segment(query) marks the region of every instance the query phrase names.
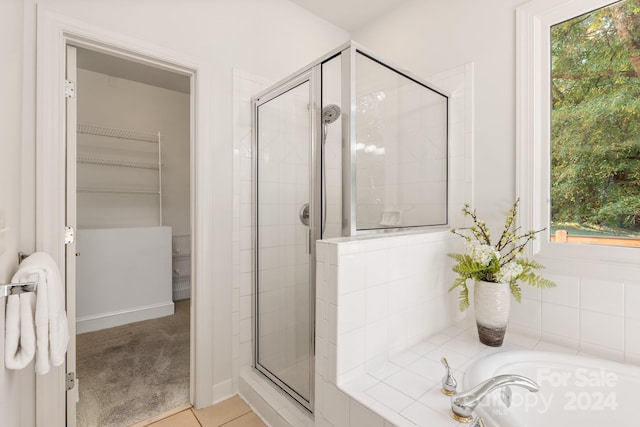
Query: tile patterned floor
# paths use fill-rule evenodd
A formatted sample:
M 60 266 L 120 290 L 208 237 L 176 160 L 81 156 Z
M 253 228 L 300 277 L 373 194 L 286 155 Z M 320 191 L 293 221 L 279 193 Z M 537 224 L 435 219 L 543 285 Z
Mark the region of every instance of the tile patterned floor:
M 218 427 L 222 426 L 227 427 L 266 427 L 266 425 L 238 395 L 233 397 L 219 403 L 203 409 L 188 408 L 166 418 L 146 424 L 142 423 L 136 425 L 152 427 Z

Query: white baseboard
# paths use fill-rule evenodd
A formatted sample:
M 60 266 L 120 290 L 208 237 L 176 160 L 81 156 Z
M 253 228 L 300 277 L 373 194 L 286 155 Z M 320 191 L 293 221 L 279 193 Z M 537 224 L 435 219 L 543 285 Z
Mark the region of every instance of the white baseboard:
M 130 323 L 162 317 L 174 314 L 174 304 L 172 300 L 170 302 L 131 308 L 131 309 L 78 318 L 76 320 L 76 334 L 100 330 Z
M 217 403 L 230 397 L 234 395 L 233 394 L 232 379 L 229 379 L 213 385 L 213 404 Z

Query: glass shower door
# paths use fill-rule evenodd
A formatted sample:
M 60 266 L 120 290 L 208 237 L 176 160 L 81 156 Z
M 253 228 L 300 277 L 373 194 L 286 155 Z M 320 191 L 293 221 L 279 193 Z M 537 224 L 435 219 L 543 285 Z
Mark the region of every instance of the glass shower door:
M 313 244 L 314 206 L 310 184 L 312 171 L 312 117 L 313 111 L 311 74 L 286 85 L 255 101 L 255 116 L 257 131 L 255 145 L 256 169 L 256 235 L 256 292 L 255 355 L 256 367 L 307 408 L 311 409 L 313 382 L 313 320 L 312 297 L 314 266 L 312 262 Z

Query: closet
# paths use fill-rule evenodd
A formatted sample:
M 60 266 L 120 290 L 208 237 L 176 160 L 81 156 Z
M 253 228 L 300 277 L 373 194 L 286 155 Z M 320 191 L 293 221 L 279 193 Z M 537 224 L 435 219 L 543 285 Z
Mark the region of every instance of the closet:
M 162 213 L 162 165 L 161 134 L 113 128 L 83 123 L 77 125 L 77 194 L 79 216 L 90 228 L 78 229 L 77 244 L 80 257 L 77 262 L 78 334 L 171 314 L 174 310 L 171 285 L 171 227 L 163 226 Z
M 187 77 L 161 75 L 155 70 L 133 62 L 83 49 L 78 49 L 78 82 L 76 90 L 78 106 L 77 147 L 77 206 L 78 220 L 77 243 L 77 332 L 82 333 L 173 314 L 175 300 L 190 298 L 190 252 L 189 171 L 190 165 L 189 142 L 189 86 Z

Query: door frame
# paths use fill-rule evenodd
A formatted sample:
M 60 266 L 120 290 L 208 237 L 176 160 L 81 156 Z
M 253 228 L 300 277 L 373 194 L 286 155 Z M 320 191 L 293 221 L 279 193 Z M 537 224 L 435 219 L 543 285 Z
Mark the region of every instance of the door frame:
M 309 321 L 309 374 L 309 400 L 305 399 L 301 394 L 265 366 L 259 363 L 259 296 L 259 249 L 253 254 L 254 276 L 254 291 L 255 297 L 253 303 L 254 322 L 253 363 L 254 368 L 279 387 L 293 399 L 308 410 L 313 413 L 315 397 L 315 333 L 316 257 L 316 245 L 311 243 L 321 239 L 321 193 L 314 184 L 321 181 L 321 168 L 320 164 L 322 144 L 321 126 L 317 126 L 321 121 L 321 110 L 320 106 L 321 90 L 320 64 L 298 74 L 285 82 L 270 87 L 252 99 L 252 126 L 253 170 L 258 171 L 259 153 L 259 107 L 284 95 L 308 82 L 309 107 L 309 191 L 308 195 L 310 215 L 309 232 Z M 253 247 L 258 248 L 259 221 L 258 211 L 259 207 L 258 176 L 256 171 L 253 178 Z
M 206 93 L 210 93 L 205 76 L 213 73 L 205 65 L 179 52 L 113 33 L 38 7 L 37 14 L 36 75 L 36 250 L 48 252 L 57 262 L 66 288 L 64 232 L 66 205 L 65 179 L 66 175 L 65 99 L 63 88 L 66 66 L 66 45 L 73 45 L 144 63 L 190 76 L 191 85 L 190 96 L 190 176 L 192 271 L 191 293 L 192 297 L 190 356 L 190 401 L 197 407 L 213 404 L 213 336 L 210 327 L 197 328 L 196 325 L 213 325 L 213 287 L 208 281 L 211 276 L 211 241 L 206 236 L 211 236 L 213 228 L 211 186 L 213 179 L 213 169 L 208 159 L 212 158 L 213 150 L 206 141 L 210 140 L 210 129 L 200 117 L 211 117 L 210 106 L 204 101 Z M 66 399 L 65 384 L 66 364 L 51 370 L 49 374 L 36 377 L 36 426 L 66 426 Z

